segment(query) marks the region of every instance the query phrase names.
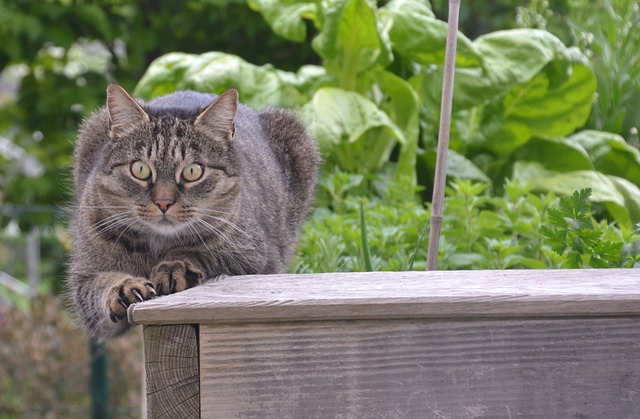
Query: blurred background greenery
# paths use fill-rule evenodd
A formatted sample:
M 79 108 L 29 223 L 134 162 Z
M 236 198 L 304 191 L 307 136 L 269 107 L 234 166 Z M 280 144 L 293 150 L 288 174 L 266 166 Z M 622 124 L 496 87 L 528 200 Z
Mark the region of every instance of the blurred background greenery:
M 269 103 L 292 107 L 301 112 L 322 144 L 324 159 L 316 209 L 304 230 L 299 256 L 291 270 L 300 272 L 379 269 L 424 269 L 425 246 L 417 247 L 429 213 L 441 67 L 442 35 L 449 2 L 337 0 L 322 3 L 313 1 L 209 0 L 175 2 L 110 0 L 0 0 L 0 337 L 0 417 L 73 417 L 89 415 L 90 398 L 86 391 L 90 354 L 82 335 L 72 327 L 61 302 L 66 254 L 70 247 L 64 207 L 70 202 L 72 152 L 77 125 L 104 102 L 107 83 L 114 81 L 145 99 L 180 87 L 220 92 L 230 84 L 239 85 L 241 98 L 257 108 Z M 636 224 L 640 219 L 640 171 L 637 130 L 640 120 L 640 17 L 638 0 L 470 0 L 462 2 L 458 84 L 452 139 L 451 176 L 441 250 L 442 269 L 633 266 L 637 257 Z M 557 204 L 556 194 L 565 195 L 585 186 L 593 188 L 593 208 L 580 218 L 582 232 L 569 232 L 572 238 L 596 237 L 602 243 L 620 243 L 616 255 L 594 242 L 590 252 L 551 242 L 560 238 L 543 236 L 540 226 L 547 224 L 547 210 Z M 119 417 L 140 415 L 140 339 L 134 334 L 110 347 L 111 412 Z M 361 135 L 355 138 L 325 129 L 357 107 L 369 118 L 346 123 Z M 196 65 L 211 64 L 221 72 L 190 78 Z M 425 29 L 423 45 L 412 45 L 411 24 Z M 366 264 L 360 230 L 367 232 L 373 267 Z M 348 57 L 357 55 L 365 63 L 348 75 Z M 526 76 L 524 67 L 539 54 L 540 68 Z M 240 68 L 243 80 L 219 75 Z M 42 383 L 42 391 L 28 390 L 26 381 Z M 541 47 L 530 51 L 523 47 L 530 38 Z M 349 32 L 368 25 L 368 34 Z M 502 31 L 535 28 L 538 32 Z M 288 95 L 274 95 L 281 87 Z M 257 76 L 249 86 L 248 74 Z M 344 38 L 354 42 L 344 48 Z

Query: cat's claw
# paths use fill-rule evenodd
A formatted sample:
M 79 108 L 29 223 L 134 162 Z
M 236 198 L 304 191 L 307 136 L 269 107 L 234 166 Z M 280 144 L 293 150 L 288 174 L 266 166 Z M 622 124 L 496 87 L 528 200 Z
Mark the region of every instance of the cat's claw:
M 132 292 L 136 298 L 140 302 L 144 301 L 143 297 L 141 295 L 138 291 L 134 289 Z
M 188 261 L 164 261 L 155 266 L 151 271 L 150 280 L 154 284 L 157 295 L 171 294 L 185 290 L 199 284 L 203 278 L 201 271 Z
M 130 306 L 135 303 L 151 299 L 156 295 L 156 291 L 151 283 L 148 279 L 139 277 L 128 277 L 121 278 L 117 284 L 110 288 L 107 303 L 107 313 L 111 321 L 118 322 L 127 316 L 127 311 Z

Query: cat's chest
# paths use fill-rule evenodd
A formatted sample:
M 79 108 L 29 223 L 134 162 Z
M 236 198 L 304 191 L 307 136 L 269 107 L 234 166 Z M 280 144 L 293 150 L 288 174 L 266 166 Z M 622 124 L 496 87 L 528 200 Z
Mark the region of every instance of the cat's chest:
M 157 263 L 163 261 L 166 257 L 168 253 L 171 249 L 175 247 L 175 245 L 171 245 L 166 243 L 162 240 L 158 240 L 157 238 L 150 238 L 148 242 L 148 247 L 149 255 L 152 260 Z

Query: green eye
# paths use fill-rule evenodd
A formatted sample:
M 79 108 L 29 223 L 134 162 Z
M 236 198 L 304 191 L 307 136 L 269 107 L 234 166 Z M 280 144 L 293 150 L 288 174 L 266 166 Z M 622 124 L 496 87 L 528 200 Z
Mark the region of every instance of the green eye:
M 131 165 L 130 169 L 133 176 L 140 180 L 148 180 L 151 175 L 151 170 L 149 166 L 145 163 L 141 161 L 134 161 Z
M 187 166 L 183 169 L 182 176 L 185 180 L 189 182 L 193 182 L 198 180 L 202 177 L 203 173 L 203 165 L 196 163 L 192 163 Z

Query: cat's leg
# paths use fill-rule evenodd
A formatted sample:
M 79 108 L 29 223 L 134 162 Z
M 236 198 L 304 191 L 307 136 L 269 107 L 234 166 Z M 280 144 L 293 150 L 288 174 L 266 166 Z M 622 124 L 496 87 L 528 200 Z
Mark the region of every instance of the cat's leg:
M 156 265 L 151 272 L 150 279 L 158 295 L 166 295 L 182 291 L 200 284 L 204 277 L 203 271 L 196 264 L 185 259 L 180 260 L 166 260 Z
M 124 333 L 130 327 L 126 315 L 128 306 L 137 301 L 150 299 L 156 294 L 152 284 L 147 278 L 136 278 L 121 272 L 107 272 L 89 273 L 72 271 L 69 276 L 74 310 L 82 321 L 88 334 L 99 341 L 105 342 Z

